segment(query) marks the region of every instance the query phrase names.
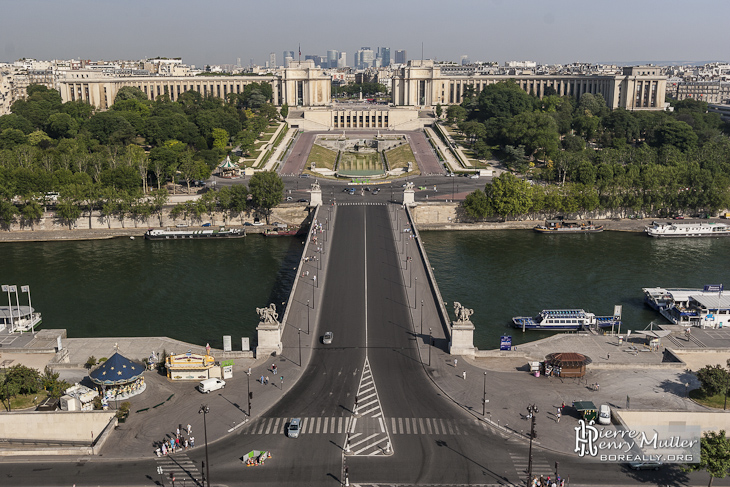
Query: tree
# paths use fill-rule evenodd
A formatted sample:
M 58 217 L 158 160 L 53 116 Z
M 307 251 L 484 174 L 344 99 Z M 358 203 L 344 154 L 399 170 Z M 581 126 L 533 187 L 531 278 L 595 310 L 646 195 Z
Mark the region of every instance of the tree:
M 114 103 L 115 104 L 120 101 L 129 100 L 136 100 L 146 102 L 150 101 L 149 100 L 148 96 L 140 89 L 136 87 L 126 86 L 119 89 L 115 98 Z
M 697 371 L 696 375 L 701 384 L 701 387 L 704 393 L 709 396 L 725 393 L 730 379 L 730 374 L 721 365 L 717 365 L 713 366 L 707 366 Z
M 289 112 L 289 108 L 288 104 L 285 103 L 281 106 L 280 110 L 280 114 L 282 118 L 287 118 Z
M 439 120 L 442 117 L 443 111 L 442 105 L 439 103 L 437 103 L 435 110 L 436 115 Z
M 251 178 L 249 185 L 252 198 L 253 204 L 264 212 L 268 224 L 269 222 L 271 209 L 280 203 L 282 199 L 284 190 L 284 184 L 279 175 L 272 171 L 266 171 L 254 174 Z
M 41 219 L 43 215 L 43 209 L 40 203 L 31 197 L 26 199 L 20 212 L 24 221 L 30 224 L 32 230 L 34 230 L 34 223 Z
M 469 216 L 476 219 L 481 219 L 490 216 L 495 212 L 483 190 L 478 189 L 467 195 L 461 206 Z
M 531 187 L 526 181 L 519 179 L 510 173 L 505 172 L 485 186 L 485 193 L 496 214 L 506 217 L 527 214 L 532 206 L 531 191 Z
M 48 397 L 57 398 L 61 397 L 70 386 L 70 384 L 64 380 L 59 380 L 60 375 L 58 372 L 54 372 L 47 365 L 41 378 L 41 382 L 43 389 L 47 392 Z
M 18 212 L 17 207 L 9 201 L 3 200 L 5 199 L 0 199 L 0 225 L 9 230 L 10 230 L 11 226 L 16 220 L 16 216 Z
M 224 129 L 220 128 L 214 128 L 211 135 L 213 140 L 213 145 L 212 143 L 213 148 L 221 149 L 225 149 L 228 144 L 229 136 L 228 132 Z
M 711 476 L 707 487 L 711 487 L 714 478 L 725 478 L 730 470 L 730 439 L 726 437 L 725 429 L 719 432 L 709 431 L 704 433 L 700 441 L 700 449 L 701 453 L 699 463 L 686 464 L 682 469 L 687 472 L 705 470 Z
M 498 118 L 508 118 L 521 113 L 532 111 L 535 103 L 535 98 L 526 93 L 522 88 L 513 81 L 507 81 L 493 84 L 486 86 L 480 93 L 477 100 L 477 104 L 479 112 L 479 119 L 484 120 L 495 117 Z
M 466 119 L 467 115 L 467 110 L 463 107 L 459 105 L 450 105 L 447 109 L 447 123 L 457 123 Z
M 169 200 L 169 194 L 167 189 L 156 189 L 151 192 L 151 212 L 158 215 L 160 223 L 160 226 L 162 226 L 162 210 L 164 206 Z

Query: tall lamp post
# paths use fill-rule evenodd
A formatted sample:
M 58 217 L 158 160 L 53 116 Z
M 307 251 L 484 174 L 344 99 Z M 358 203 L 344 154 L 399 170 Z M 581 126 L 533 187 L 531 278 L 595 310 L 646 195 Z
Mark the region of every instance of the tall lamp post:
M 487 373 L 485 370 L 484 375 L 484 384 L 483 403 L 483 417 L 487 416 L 486 415 L 486 405 L 487 401 L 486 396 L 486 385 Z
M 248 408 L 248 416 L 250 419 L 251 413 L 251 401 L 250 380 L 251 372 L 249 369 L 247 372 L 247 388 Z
M 415 277 L 414 294 L 414 309 L 416 308 L 417 290 L 417 277 Z
M 301 344 L 301 328 L 299 328 L 298 331 L 299 352 L 299 365 L 301 368 L 302 363 Z
M 431 360 L 431 349 L 433 345 L 432 330 L 432 328 L 429 328 L 429 346 L 428 350 L 429 350 L 428 361 L 428 365 L 430 368 Z
M 307 334 L 310 334 L 310 300 L 307 300 L 308 317 L 307 324 L 308 322 L 307 330 Z
M 206 463 L 205 467 L 206 469 L 205 480 L 208 487 L 210 487 L 209 470 L 208 442 L 207 441 L 207 424 L 206 417 L 210 410 L 207 405 L 201 405 L 199 410 L 199 414 L 203 414 L 204 420 L 204 430 L 205 452 Z
M 421 302 L 420 325 L 420 334 L 423 335 L 423 310 L 424 302 L 422 298 Z
M 528 471 L 527 487 L 530 487 L 532 480 L 532 471 L 533 463 L 532 448 L 533 440 L 536 436 L 535 429 L 536 419 L 536 415 L 539 411 L 535 404 L 531 404 L 527 408 L 528 413 L 531 419 L 530 441 L 529 448 Z

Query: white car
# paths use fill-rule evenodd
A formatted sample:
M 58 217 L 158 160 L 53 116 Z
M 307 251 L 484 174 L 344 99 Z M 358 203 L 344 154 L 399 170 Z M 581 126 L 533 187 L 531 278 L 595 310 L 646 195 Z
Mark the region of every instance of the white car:
M 479 179 L 480 175 L 479 177 L 479 174 L 473 174 L 473 175 L 469 177 L 472 179 Z
M 323 342 L 323 344 L 332 344 L 333 338 L 333 332 L 328 331 L 328 332 L 325 333 L 322 340 Z

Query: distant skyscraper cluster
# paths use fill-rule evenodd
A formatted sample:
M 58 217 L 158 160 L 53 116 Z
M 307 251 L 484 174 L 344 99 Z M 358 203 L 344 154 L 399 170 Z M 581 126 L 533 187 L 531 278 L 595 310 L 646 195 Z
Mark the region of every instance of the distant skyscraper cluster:
M 348 66 L 347 53 L 332 49 L 327 51 L 326 56 L 322 56 L 313 54 L 305 54 L 302 60 L 313 60 L 316 66 L 326 69 L 332 69 L 350 67 L 358 69 L 389 67 L 394 63 L 399 64 L 405 64 L 407 59 L 405 50 L 399 50 L 395 51 L 395 60 L 391 56 L 391 48 L 387 47 L 379 47 L 374 50 L 369 47 L 362 47 L 356 51 L 352 60 L 352 66 Z M 290 61 L 298 61 L 300 56 L 296 55 L 295 51 L 283 51 L 282 58 L 282 64 L 284 68 L 289 67 Z M 268 63 L 268 67 L 276 67 L 275 53 L 271 53 Z

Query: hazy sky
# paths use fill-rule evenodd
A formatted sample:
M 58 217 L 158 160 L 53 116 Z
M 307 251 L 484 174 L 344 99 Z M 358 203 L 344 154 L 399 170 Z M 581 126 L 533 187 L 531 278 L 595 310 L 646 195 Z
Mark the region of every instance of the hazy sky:
M 137 59 L 147 57 L 182 57 L 185 63 L 198 65 L 242 62 L 264 64 L 272 51 L 281 65 L 283 49 L 297 51 L 301 42 L 302 58 L 307 54 L 325 55 L 328 48 L 346 52 L 349 65 L 360 46 L 387 47 L 407 50 L 408 59 L 420 59 L 422 42 L 425 58 L 458 61 L 462 54 L 474 61 L 534 60 L 540 63 L 668 61 L 730 60 L 727 24 L 730 14 L 729 0 L 603 0 L 543 0 L 371 0 L 367 2 L 310 0 L 251 1 L 237 0 L 0 0 L 0 61 L 10 62 L 23 57 L 41 59 Z

